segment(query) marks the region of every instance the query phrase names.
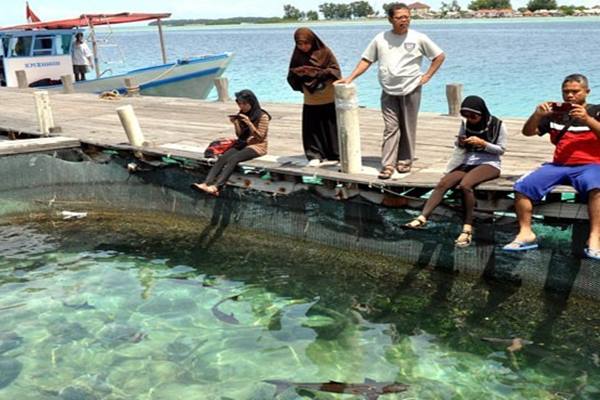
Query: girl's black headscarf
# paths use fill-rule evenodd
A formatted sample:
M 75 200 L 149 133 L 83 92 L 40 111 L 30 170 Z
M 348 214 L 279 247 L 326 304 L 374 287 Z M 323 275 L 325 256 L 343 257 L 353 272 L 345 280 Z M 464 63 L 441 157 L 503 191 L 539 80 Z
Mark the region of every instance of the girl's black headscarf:
M 246 114 L 252 122 L 256 127 L 264 112 L 270 120 L 271 118 L 270 114 L 266 110 L 262 109 L 256 96 L 251 90 L 245 89 L 235 93 L 235 102 L 243 102 L 249 104 L 251 107 L 249 111 L 245 113 L 240 111 L 240 114 Z M 241 132 L 238 141 L 237 147 L 245 147 L 247 141 L 250 136 L 250 131 L 247 125 L 242 123 L 240 124 Z
M 465 129 L 466 137 L 476 136 L 492 144 L 496 144 L 499 134 L 502 121 L 491 115 L 483 99 L 477 96 L 467 96 L 461 104 L 460 113 L 469 112 L 481 115 L 481 120 L 476 124 L 470 124 L 469 121 L 463 122 Z
M 309 52 L 305 53 L 295 47 L 291 58 L 287 80 L 291 87 L 297 91 L 301 91 L 305 88 L 311 93 L 322 86 L 323 82 L 334 79 L 341 79 L 341 74 L 340 67 L 333 53 L 311 29 L 303 27 L 296 30 L 294 34 L 295 42 L 302 39 L 311 43 L 311 48 Z M 303 66 L 312 67 L 312 71 L 306 75 L 299 75 L 294 72 L 294 69 Z

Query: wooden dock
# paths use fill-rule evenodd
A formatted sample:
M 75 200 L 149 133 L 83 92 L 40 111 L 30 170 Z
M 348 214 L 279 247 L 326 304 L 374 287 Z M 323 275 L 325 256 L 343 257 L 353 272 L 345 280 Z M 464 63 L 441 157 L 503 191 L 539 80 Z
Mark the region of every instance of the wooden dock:
M 418 206 L 419 202 L 410 204 L 435 186 L 445 170 L 460 123 L 460 118 L 430 113 L 420 113 L 417 137 L 417 159 L 410 174 L 395 174 L 391 180 L 378 180 L 383 123 L 379 109 L 360 109 L 360 122 L 363 171 L 359 174 L 346 174 L 339 172 L 336 166 L 317 168 L 306 166 L 301 140 L 301 104 L 261 103 L 272 116 L 269 134 L 269 155 L 242 164 L 246 166 L 267 170 L 277 176 L 299 177 L 306 176 L 317 177 L 329 182 L 384 191 L 400 195 L 408 201 L 398 205 Z M 101 99 L 98 95 L 51 93 L 50 98 L 55 126 L 60 127 L 58 135 L 105 148 L 131 149 L 115 109 L 126 104 L 132 104 L 148 143 L 142 150 L 148 154 L 186 157 L 195 160 L 203 160 L 203 149 L 215 138 L 233 136 L 233 128 L 226 115 L 238 111 L 235 103 L 159 97 L 121 97 L 114 100 Z M 520 134 L 524 119 L 506 118 L 505 123 L 509 132 L 507 152 L 503 158 L 503 172 L 502 177 L 479 186 L 478 191 L 486 193 L 490 202 L 488 210 L 508 211 L 512 202 L 507 196 L 512 192 L 512 185 L 518 177 L 552 158 L 553 147 L 547 138 L 527 138 Z M 32 89 L 15 89 L 1 88 L 0 131 L 9 132 L 15 138 L 39 134 Z M 544 214 L 564 218 L 587 218 L 586 209 L 578 204 L 546 204 Z M 572 192 L 572 188 L 560 187 L 550 200 L 560 202 L 561 193 Z

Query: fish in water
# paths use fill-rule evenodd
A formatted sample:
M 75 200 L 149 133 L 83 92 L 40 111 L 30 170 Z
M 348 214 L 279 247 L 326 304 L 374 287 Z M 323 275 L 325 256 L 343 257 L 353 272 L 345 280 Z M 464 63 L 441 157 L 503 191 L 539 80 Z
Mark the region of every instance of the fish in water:
M 95 306 L 91 305 L 86 301 L 83 303 L 75 303 L 71 304 L 64 301 L 62 303 L 64 307 L 71 308 L 77 310 L 91 310 L 96 308 Z
M 507 345 L 506 350 L 512 353 L 518 351 L 522 350 L 525 345 L 530 345 L 534 343 L 531 341 L 520 338 L 504 339 L 498 338 L 482 337 L 481 340 L 483 341 L 505 345 Z
M 2 354 L 20 346 L 23 342 L 23 338 L 19 336 L 14 332 L 0 332 L 0 354 Z
M 390 382 L 377 382 L 370 379 L 365 379 L 364 383 L 346 383 L 331 381 L 324 383 L 298 383 L 281 380 L 268 380 L 262 381 L 276 386 L 276 395 L 283 392 L 289 388 L 313 391 L 319 391 L 332 393 L 347 394 L 362 396 L 367 400 L 376 400 L 381 396 L 387 394 L 404 392 L 408 390 L 409 386 L 405 384 Z
M 19 375 L 21 371 L 23 366 L 21 362 L 15 359 L 0 357 L 0 390 L 10 385 Z
M 233 324 L 239 324 L 239 321 L 235 317 L 233 313 L 229 314 L 226 314 L 219 310 L 218 306 L 226 301 L 231 300 L 236 301 L 239 299 L 239 295 L 235 295 L 221 300 L 212 307 L 211 310 L 214 316 L 221 321 L 226 323 Z

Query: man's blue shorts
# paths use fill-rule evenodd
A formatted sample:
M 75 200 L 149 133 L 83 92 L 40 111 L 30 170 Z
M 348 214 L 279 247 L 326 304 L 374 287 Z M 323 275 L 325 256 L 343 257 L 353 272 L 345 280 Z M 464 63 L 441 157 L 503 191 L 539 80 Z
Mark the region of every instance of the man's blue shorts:
M 538 202 L 557 185 L 567 185 L 571 186 L 586 200 L 589 191 L 596 189 L 600 189 L 600 164 L 592 164 L 569 166 L 561 165 L 550 163 L 546 163 L 537 169 L 521 177 L 514 185 L 514 190 L 526 196 L 535 202 Z

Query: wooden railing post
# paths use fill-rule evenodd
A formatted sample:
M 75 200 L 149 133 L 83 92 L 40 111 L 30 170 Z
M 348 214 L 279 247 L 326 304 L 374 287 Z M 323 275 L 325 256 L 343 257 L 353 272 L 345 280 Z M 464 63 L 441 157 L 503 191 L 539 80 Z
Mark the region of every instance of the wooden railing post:
M 230 98 L 228 92 L 228 79 L 224 77 L 214 78 L 214 83 L 217 90 L 218 97 L 218 101 L 225 102 L 230 100 Z
M 17 70 L 15 72 L 18 84 L 18 88 L 23 89 L 23 88 L 27 88 L 29 87 L 27 78 L 26 73 L 24 70 Z
M 446 95 L 448 103 L 448 114 L 452 116 L 458 116 L 460 112 L 460 106 L 462 101 L 463 91 L 463 84 L 456 83 L 446 84 Z
M 71 74 L 66 74 L 68 75 L 63 75 L 61 76 L 61 80 L 63 87 L 63 93 L 69 94 L 74 93 L 74 88 L 73 75 Z
M 54 123 L 48 92 L 46 91 L 34 91 L 34 97 L 35 105 L 38 122 L 41 134 L 48 135 L 54 127 Z
M 362 169 L 361 144 L 360 140 L 359 113 L 356 85 L 352 84 L 336 84 L 334 87 L 339 146 L 341 170 L 346 173 L 360 173 Z
M 140 89 L 133 78 L 125 78 L 124 80 L 126 92 L 128 97 L 138 96 L 140 93 Z
M 141 127 L 133 109 L 132 105 L 126 105 L 116 109 L 118 115 L 121 123 L 124 129 L 129 141 L 131 145 L 138 147 L 142 147 L 145 143 L 144 136 Z M 140 152 L 134 152 L 134 155 L 139 158 L 143 158 L 143 154 Z

